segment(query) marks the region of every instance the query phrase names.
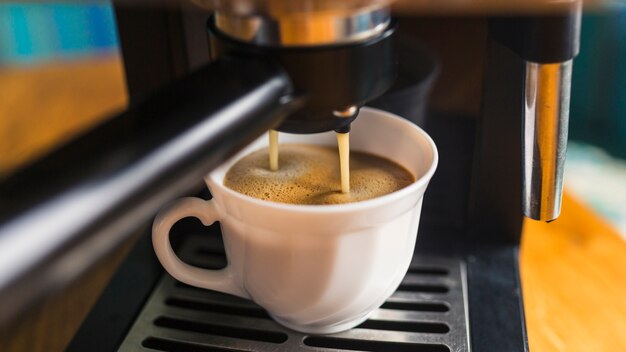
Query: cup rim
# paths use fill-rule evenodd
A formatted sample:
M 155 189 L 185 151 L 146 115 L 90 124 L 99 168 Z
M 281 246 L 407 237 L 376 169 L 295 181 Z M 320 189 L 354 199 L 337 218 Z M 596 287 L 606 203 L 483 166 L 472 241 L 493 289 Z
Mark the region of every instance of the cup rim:
M 432 138 L 420 127 L 406 119 L 386 111 L 369 107 L 365 107 L 360 110 L 375 112 L 413 129 L 421 135 L 427 142 L 433 153 L 433 160 L 427 171 L 419 178 L 409 185 L 401 189 L 378 197 L 356 202 L 337 204 L 322 204 L 316 205 L 283 203 L 255 198 L 235 191 L 223 185 L 223 180 L 216 182 L 213 176 L 217 171 L 214 171 L 205 176 L 205 181 L 209 187 L 218 187 L 222 191 L 245 202 L 249 202 L 261 206 L 281 210 L 315 213 L 335 213 L 352 212 L 375 207 L 394 202 L 419 189 L 426 186 L 432 177 L 438 165 L 438 150 Z M 221 165 L 216 169 L 221 169 Z

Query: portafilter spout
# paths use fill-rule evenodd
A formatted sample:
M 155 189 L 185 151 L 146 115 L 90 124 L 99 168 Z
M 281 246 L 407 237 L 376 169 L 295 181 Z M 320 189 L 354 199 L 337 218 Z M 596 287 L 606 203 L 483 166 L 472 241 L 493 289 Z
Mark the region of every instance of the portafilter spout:
M 359 108 L 381 95 L 391 87 L 396 77 L 396 62 L 393 37 L 397 23 L 390 17 L 390 9 L 383 3 L 365 1 L 361 5 L 345 9 L 342 2 L 315 3 L 316 6 L 300 8 L 300 2 L 268 1 L 274 5 L 249 15 L 242 15 L 237 9 L 226 6 L 218 9 L 208 23 L 212 60 L 225 55 L 259 56 L 277 63 L 285 70 L 293 84 L 295 94 L 306 98 L 301 108 L 293 112 L 275 129 L 282 132 L 306 134 L 329 131 L 348 132 L 352 121 L 357 117 Z

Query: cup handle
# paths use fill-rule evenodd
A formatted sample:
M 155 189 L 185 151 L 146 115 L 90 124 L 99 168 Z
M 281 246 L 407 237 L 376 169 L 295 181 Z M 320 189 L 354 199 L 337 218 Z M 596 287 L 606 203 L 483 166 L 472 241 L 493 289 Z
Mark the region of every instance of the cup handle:
M 186 197 L 176 201 L 160 211 L 154 221 L 152 231 L 152 240 L 157 257 L 168 273 L 181 282 L 197 287 L 218 291 L 242 297 L 249 298 L 246 292 L 238 285 L 230 263 L 224 268 L 219 270 L 202 269 L 185 263 L 179 259 L 173 250 L 169 238 L 170 228 L 179 220 L 191 216 L 198 218 L 207 227 L 220 219 L 214 202 L 192 197 Z

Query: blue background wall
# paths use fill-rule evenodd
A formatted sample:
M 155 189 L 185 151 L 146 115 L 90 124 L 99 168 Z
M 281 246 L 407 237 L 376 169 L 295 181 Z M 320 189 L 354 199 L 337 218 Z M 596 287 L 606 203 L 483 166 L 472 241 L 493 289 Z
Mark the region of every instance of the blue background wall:
M 573 74 L 570 123 L 570 137 L 599 145 L 614 155 L 626 159 L 626 4 L 622 3 L 604 13 L 591 14 L 584 17 L 582 26 L 580 55 L 575 59 Z
M 31 64 L 54 59 L 90 55 L 101 52 L 109 52 L 117 48 L 117 41 L 113 11 L 106 3 L 90 4 L 86 5 L 46 3 L 39 4 L 9 3 L 1 3 L 0 8 L 0 64 Z

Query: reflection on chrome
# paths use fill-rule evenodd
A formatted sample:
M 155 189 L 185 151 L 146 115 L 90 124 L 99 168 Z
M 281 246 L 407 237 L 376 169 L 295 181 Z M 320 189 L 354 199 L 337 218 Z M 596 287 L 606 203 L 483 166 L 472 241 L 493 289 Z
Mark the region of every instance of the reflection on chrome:
M 551 221 L 560 216 L 564 165 L 566 154 L 568 130 L 569 104 L 572 60 L 562 63 L 542 64 L 529 62 L 526 65 L 525 108 L 523 134 L 522 160 L 523 164 L 522 197 L 522 204 L 524 215 L 535 220 Z

